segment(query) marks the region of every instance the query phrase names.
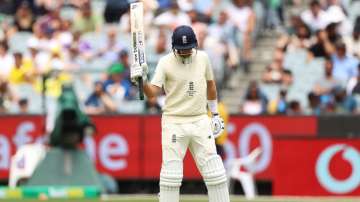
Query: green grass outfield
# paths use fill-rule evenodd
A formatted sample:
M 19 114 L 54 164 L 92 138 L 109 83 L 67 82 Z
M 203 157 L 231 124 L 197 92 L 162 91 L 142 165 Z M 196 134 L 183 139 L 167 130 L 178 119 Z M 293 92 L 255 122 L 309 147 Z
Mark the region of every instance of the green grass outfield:
M 101 199 L 51 199 L 47 200 L 31 199 L 14 199 L 0 200 L 0 202 L 37 202 L 41 201 L 56 202 L 111 202 L 158 202 L 157 198 L 154 196 L 121 196 L 119 195 L 117 196 L 102 197 Z M 347 198 L 337 197 L 259 197 L 253 200 L 249 200 L 249 202 L 360 202 L 360 197 Z M 207 198 L 205 196 L 191 195 L 187 195 L 185 196 L 181 196 L 181 202 L 207 202 Z M 232 197 L 230 202 L 246 202 L 247 200 L 242 197 Z

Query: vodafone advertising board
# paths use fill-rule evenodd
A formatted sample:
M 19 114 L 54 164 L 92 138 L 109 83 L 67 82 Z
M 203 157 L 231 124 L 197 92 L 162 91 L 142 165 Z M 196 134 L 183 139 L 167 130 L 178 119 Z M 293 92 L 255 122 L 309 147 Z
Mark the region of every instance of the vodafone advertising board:
M 339 195 L 346 195 L 359 194 L 359 173 L 351 171 L 358 170 L 360 140 L 349 141 L 316 139 L 317 129 L 317 117 L 292 117 L 278 116 L 258 117 L 232 116 L 227 127 L 229 132 L 229 141 L 225 144 L 226 154 L 225 164 L 232 159 L 245 156 L 257 147 L 261 147 L 263 152 L 251 169 L 256 175 L 257 179 L 274 181 L 274 194 Z M 85 147 L 98 170 L 109 174 L 118 179 L 158 179 L 161 165 L 161 129 L 159 116 L 96 116 L 92 118 L 97 127 L 97 133 L 94 137 L 85 139 Z M 2 116 L 0 120 L 0 179 L 7 179 L 11 155 L 15 153 L 16 149 L 25 143 L 42 142 L 43 121 L 40 116 Z M 200 179 L 200 175 L 188 151 L 185 161 L 184 173 L 185 179 Z M 290 136 L 292 139 L 283 139 Z
M 300 140 L 280 139 L 274 141 L 274 163 L 276 167 L 274 174 L 273 188 L 275 195 L 355 195 L 360 196 L 360 140 L 353 140 L 325 139 L 312 140 L 306 139 Z

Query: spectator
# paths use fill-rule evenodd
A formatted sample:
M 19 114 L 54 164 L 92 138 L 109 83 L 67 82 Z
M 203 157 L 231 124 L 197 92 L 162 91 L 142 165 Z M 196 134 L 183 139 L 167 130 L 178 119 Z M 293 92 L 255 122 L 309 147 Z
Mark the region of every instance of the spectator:
M 161 14 L 154 19 L 154 24 L 157 26 L 164 27 L 170 30 L 172 30 L 176 27 L 180 25 L 191 25 L 191 21 L 189 16 L 185 13 L 180 10 L 178 5 L 176 1 L 172 1 L 170 9 Z
M 23 1 L 16 11 L 14 18 L 14 25 L 17 31 L 24 32 L 32 32 L 32 27 L 35 22 L 35 17 L 32 11 L 28 2 L 24 1 Z
M 206 45 L 208 44 L 206 44 L 208 36 L 208 28 L 207 24 L 206 24 L 202 22 L 196 22 L 192 24 L 192 26 L 196 35 L 198 44 L 198 48 L 202 50 L 206 51 L 207 46 Z
M 68 6 L 80 7 L 89 2 L 89 0 L 67 0 L 66 2 Z
M 328 37 L 328 39 L 333 45 L 337 42 L 341 40 L 342 40 L 342 36 L 339 34 L 338 29 L 338 24 L 336 23 L 329 23 L 331 24 L 327 25 L 325 29 Z
M 130 7 L 129 5 L 129 1 L 125 0 L 106 0 L 106 4 L 104 14 L 104 18 L 106 23 L 118 23 L 123 14 L 124 14 L 128 11 Z
M 284 55 L 282 50 L 278 49 L 274 52 L 273 60 L 271 64 L 266 67 L 266 72 L 264 73 L 262 78 L 263 82 L 268 83 L 281 83 L 282 79 L 282 74 L 284 69 L 283 64 Z
M 57 1 L 49 0 L 36 0 L 35 2 L 36 10 L 38 15 L 44 15 L 54 10 L 55 9 L 61 8 L 62 5 L 63 7 L 64 0 L 55 0 Z M 33 0 L 27 0 L 31 2 Z
M 21 99 L 20 99 L 18 103 L 19 109 L 19 113 L 22 114 L 28 114 L 29 112 L 29 108 L 28 99 L 24 98 L 23 98 Z
M 0 41 L 0 78 L 1 81 L 1 78 L 8 78 L 8 77 L 15 62 L 12 54 L 8 53 L 8 45 L 6 41 Z
M 108 78 L 104 83 L 104 88 L 105 90 L 117 104 L 118 104 L 125 100 L 126 99 L 130 99 L 132 94 L 131 89 L 131 84 L 129 84 L 124 78 L 124 74 L 123 76 L 124 71 L 124 67 L 123 65 L 119 63 L 114 63 L 116 64 L 111 65 L 108 70 Z
M 312 32 L 323 29 L 328 25 L 328 21 L 326 13 L 324 10 L 322 10 L 321 6 L 318 0 L 312 0 L 309 5 L 310 8 L 302 13 L 301 15 L 301 19 L 305 22 L 307 26 L 309 26 Z
M 121 73 L 122 77 L 122 81 L 121 82 L 122 86 L 124 86 L 126 90 L 125 98 L 130 100 L 133 99 L 136 95 L 137 91 L 137 87 L 132 85 L 132 83 L 130 79 L 130 66 L 129 55 L 128 51 L 124 49 L 118 53 L 118 57 L 116 62 L 112 64 L 111 68 L 121 67 L 118 69 L 123 69 Z
M 162 28 L 160 28 L 157 33 L 154 34 L 149 43 L 150 47 L 151 47 L 147 54 L 148 55 L 147 60 L 149 64 L 149 74 L 152 76 L 155 70 L 156 66 L 157 63 L 160 58 L 168 53 L 168 46 L 169 38 L 167 34 L 166 29 Z
M 328 55 L 326 51 L 325 45 L 326 46 L 327 44 L 325 43 L 329 43 L 329 42 L 326 35 L 328 34 L 326 32 L 322 30 L 318 30 L 317 32 L 316 30 L 316 39 L 315 43 L 310 46 L 309 51 L 309 57 L 312 58 L 323 57 L 327 57 Z
M 64 65 L 66 71 L 73 72 L 79 70 L 86 65 L 85 61 L 81 58 L 80 57 L 79 52 L 76 46 L 77 45 L 72 45 L 68 48 L 66 56 L 64 60 L 65 64 Z
M 353 31 L 352 36 L 348 36 L 344 38 L 344 41 L 346 45 L 347 52 L 348 54 L 357 57 L 359 60 L 360 58 L 360 17 L 359 15 L 358 20 L 359 22 L 357 26 L 354 27 Z
M 267 107 L 267 112 L 270 114 L 286 114 L 288 106 L 287 97 L 287 90 L 283 89 L 281 89 L 279 93 L 279 97 L 275 99 L 270 101 Z
M 266 22 L 267 27 L 268 27 L 271 29 L 278 28 L 276 27 L 281 26 L 284 24 L 283 5 L 282 1 L 280 0 L 271 0 L 267 1 L 264 2 L 268 3 L 266 5 L 267 9 Z
M 338 25 L 338 29 L 339 33 L 343 36 L 348 35 L 351 33 L 351 24 L 349 20 L 348 20 L 343 8 L 339 0 L 328 0 L 328 4 L 327 6 L 326 13 L 327 19 L 329 23 L 335 23 Z
M 52 69 L 48 70 L 44 73 L 42 77 L 37 78 L 34 86 L 35 90 L 39 93 L 41 93 L 43 89 L 43 80 L 41 80 L 45 77 L 47 78 L 45 83 L 46 89 L 46 95 L 52 98 L 57 98 L 61 95 L 62 91 L 62 86 L 67 83 L 71 82 L 72 78 L 69 74 L 63 71 L 62 71 L 58 68 L 54 68 Z
M 291 71 L 292 70 L 288 70 L 286 69 L 284 70 L 283 71 L 281 77 L 281 86 L 284 88 L 289 88 L 293 83 L 293 75 Z
M 310 47 L 311 43 L 311 33 L 309 29 L 306 25 L 302 24 L 301 24 L 297 27 L 295 27 L 296 31 L 295 29 L 296 34 L 290 37 L 292 38 L 288 39 L 287 46 L 287 51 L 294 51 L 300 49 L 307 49 Z
M 242 50 L 240 55 L 241 61 L 241 65 L 246 73 L 250 71 L 249 67 L 252 55 L 252 42 L 253 32 L 255 28 L 256 18 L 255 13 L 252 8 L 249 4 L 250 4 L 248 0 L 232 0 L 233 5 L 229 7 L 227 11 L 230 20 L 236 27 L 238 32 L 238 36 L 236 37 L 238 48 Z
M 64 56 L 64 52 L 62 52 L 60 46 L 57 45 L 51 48 L 50 59 L 47 66 L 46 71 L 56 70 L 61 71 L 65 70 L 66 65 L 65 62 Z
M 197 12 L 197 11 L 193 9 L 188 11 L 187 10 L 187 15 L 188 15 L 191 21 L 191 22 L 193 25 L 198 22 L 208 24 L 211 22 L 211 18 L 208 16 L 202 13 Z
M 309 105 L 307 109 L 305 110 L 305 114 L 310 115 L 314 115 L 318 116 L 318 115 L 322 114 L 322 110 L 321 105 L 320 96 L 314 93 L 315 92 L 310 92 L 308 95 L 308 101 Z
M 160 12 L 161 12 L 170 8 L 171 8 L 173 0 L 157 0 L 159 4 L 159 8 Z
M 31 38 L 28 40 L 28 44 L 29 54 L 25 56 L 26 63 L 30 63 L 30 65 L 34 68 L 34 72 L 36 75 L 40 75 L 44 74 L 47 69 L 46 69 L 50 60 L 50 55 L 48 52 L 42 51 L 40 49 L 40 41 L 35 39 L 36 38 Z
M 95 51 L 91 45 L 86 41 L 82 39 L 81 38 L 81 33 L 79 32 L 74 32 L 73 35 L 73 41 L 71 46 L 74 51 L 76 50 L 78 52 L 80 59 L 84 61 L 88 61 L 94 58 L 95 54 Z
M 218 7 L 220 3 L 220 1 L 216 0 L 195 0 L 193 3 L 193 8 L 194 10 L 202 15 L 205 15 L 209 20 L 211 17 L 211 16 L 216 9 L 217 5 Z
M 302 20 L 300 16 L 295 15 L 291 15 L 293 16 L 290 16 L 289 24 L 290 22 L 290 24 L 287 29 L 287 33 L 286 34 L 290 36 L 296 34 L 296 29 L 301 26 L 306 26 Z
M 55 31 L 54 35 L 55 33 L 54 38 L 61 47 L 63 49 L 69 49 L 73 41 L 73 35 L 71 31 L 72 22 L 69 20 L 62 20 L 61 23 L 60 28 L 56 33 Z
M 301 115 L 303 114 L 300 103 L 298 102 L 300 101 L 294 100 L 293 100 L 289 102 L 289 106 L 287 111 L 287 115 Z
M 116 106 L 114 102 L 113 102 L 111 98 L 104 89 L 104 84 L 100 81 L 96 81 L 94 87 L 94 92 L 89 96 L 85 102 L 85 112 L 89 114 L 98 114 L 114 112 L 116 111 Z
M 350 79 L 350 81 L 348 82 L 346 90 L 347 90 L 347 95 L 360 95 L 360 74 L 357 74 L 359 75 L 355 78 Z M 358 71 L 360 71 L 360 62 L 358 66 Z
M 28 44 L 33 43 L 31 44 L 36 44 L 36 45 L 40 52 L 41 51 L 45 51 L 49 50 L 47 48 L 49 44 L 48 45 L 48 40 L 46 38 L 45 34 L 40 26 L 40 25 L 38 22 L 33 25 L 33 33 L 30 38 L 29 38 L 27 42 Z
M 350 79 L 354 77 L 357 77 L 358 73 L 358 71 L 357 67 L 359 63 L 359 60 L 353 57 L 346 54 L 346 47 L 344 43 L 342 42 L 338 42 L 335 47 L 336 48 L 335 53 L 333 53 L 331 57 L 333 62 L 333 74 L 334 78 L 339 80 L 345 85 L 349 80 Z
M 47 39 L 49 41 L 52 39 L 53 35 L 56 31 L 60 29 L 62 20 L 60 16 L 60 8 L 56 8 L 56 9 L 51 10 L 48 14 L 41 17 L 37 20 L 36 25 L 37 23 L 39 27 L 41 31 L 41 32 Z
M 325 71 L 324 70 L 325 75 L 315 83 L 313 90 L 314 93 L 322 98 L 322 100 L 326 99 L 335 87 L 337 87 L 341 85 L 341 82 L 335 78 L 334 79 L 333 72 L 333 64 L 330 58 L 327 58 L 324 65 Z
M 111 62 L 112 63 L 116 61 L 121 50 L 125 48 L 125 45 L 122 43 L 120 41 L 117 34 L 117 30 L 115 28 L 111 28 L 107 33 L 107 38 L 105 43 L 103 47 L 100 48 L 100 52 L 99 54 L 106 59 L 106 60 Z
M 91 5 L 90 1 L 89 3 L 84 4 L 80 9 L 78 14 L 76 15 L 74 20 L 73 29 L 82 33 L 91 32 L 99 32 L 101 28 L 102 24 L 102 20 L 101 17 L 92 12 Z
M 234 28 L 230 21 L 229 22 L 229 17 L 225 10 L 221 10 L 218 17 L 214 23 L 210 24 L 209 27 L 208 32 L 209 36 L 217 40 L 217 41 L 226 42 L 234 42 L 233 40 L 232 32 Z
M 22 53 L 14 53 L 14 57 L 15 61 L 14 67 L 11 69 L 9 77 L 9 82 L 12 84 L 18 84 L 27 83 L 31 83 L 33 78 L 32 76 L 34 75 L 34 70 L 31 64 L 32 63 L 25 63 Z
M 229 76 L 239 64 L 238 54 L 236 49 L 234 36 L 232 34 L 234 27 L 228 19 L 228 15 L 224 10 L 219 13 L 218 17 L 215 23 L 211 24 L 208 29 L 208 34 L 206 40 L 205 49 L 212 59 L 213 58 L 212 62 L 217 86 L 221 89 L 221 88 L 225 87 L 225 83 Z
M 0 114 L 2 113 L 6 113 L 12 104 L 14 102 L 17 100 L 16 96 L 12 88 L 9 84 L 8 82 L 3 79 L 0 78 Z
M 266 108 L 265 109 L 266 103 L 266 98 L 262 93 L 259 88 L 257 82 L 253 81 L 252 81 L 249 86 L 245 97 L 245 100 L 240 111 L 245 114 L 250 115 L 258 115 L 264 113 Z
M 357 105 L 357 104 L 355 100 L 352 96 L 347 96 L 346 94 L 346 90 L 342 88 L 336 88 L 333 90 L 335 109 L 335 113 L 340 114 L 345 114 L 354 113 L 356 109 Z
M 130 64 L 131 66 L 130 61 L 129 53 L 128 51 L 124 49 L 125 50 L 121 50 L 118 55 L 118 60 L 117 62 L 123 65 L 125 70 L 124 71 L 123 76 L 124 74 L 124 79 L 128 81 L 130 83 L 131 83 L 130 76 Z

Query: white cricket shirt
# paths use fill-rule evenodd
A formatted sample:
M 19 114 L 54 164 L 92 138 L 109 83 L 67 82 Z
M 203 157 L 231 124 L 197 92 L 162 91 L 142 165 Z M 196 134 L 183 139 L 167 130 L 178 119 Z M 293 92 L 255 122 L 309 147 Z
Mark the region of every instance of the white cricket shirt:
M 206 53 L 198 50 L 196 54 L 194 53 L 192 61 L 190 64 L 182 64 L 180 60 L 171 52 L 160 59 L 156 68 L 155 73 L 151 82 L 153 85 L 164 88 L 166 95 L 165 104 L 163 108 L 163 121 L 175 123 L 187 123 L 196 121 L 201 119 L 205 116 L 207 116 L 207 111 L 206 107 L 207 103 L 207 80 L 213 80 L 213 73 L 209 59 Z

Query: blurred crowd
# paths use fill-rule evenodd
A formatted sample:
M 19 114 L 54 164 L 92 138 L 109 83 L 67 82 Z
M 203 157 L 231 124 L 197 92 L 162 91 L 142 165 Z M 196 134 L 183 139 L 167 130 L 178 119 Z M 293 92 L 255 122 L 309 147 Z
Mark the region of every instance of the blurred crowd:
M 61 85 L 68 82 L 73 83 L 79 96 L 82 106 L 86 112 L 91 114 L 110 113 L 159 113 L 164 102 L 162 97 L 156 100 L 147 100 L 145 104 L 138 101 L 137 87 L 133 85 L 129 79 L 129 68 L 131 60 L 129 5 L 132 0 L 0 0 L 0 113 L 42 113 L 41 103 L 45 100 L 55 100 L 61 94 Z M 204 50 L 210 55 L 219 91 L 227 87 L 227 81 L 230 75 L 235 71 L 249 72 L 252 58 L 252 51 L 253 43 L 259 32 L 259 21 L 265 19 L 256 15 L 256 8 L 263 9 L 266 1 L 238 0 L 144 0 L 147 63 L 152 74 L 160 57 L 171 51 L 171 35 L 174 28 L 179 25 L 192 25 L 197 35 L 200 49 Z
M 359 92 L 360 82 L 360 1 L 348 0 L 313 0 L 307 1 L 304 8 L 304 1 L 293 0 L 291 9 L 287 10 L 288 24 L 281 23 L 284 15 L 280 4 L 277 5 L 275 16 L 278 20 L 274 21 L 277 28 L 281 33 L 276 43 L 276 47 L 273 52 L 272 62 L 265 67 L 265 71 L 262 76 L 262 81 L 253 81 L 249 86 L 242 109 L 245 114 L 277 114 L 300 115 L 347 114 L 358 114 L 360 110 L 360 96 Z
M 360 106 L 359 67 L 360 48 L 360 1 L 355 0 L 165 0 L 143 0 L 146 36 L 146 56 L 151 78 L 160 57 L 171 51 L 171 35 L 174 28 L 179 25 L 192 25 L 197 35 L 200 49 L 206 51 L 210 56 L 219 92 L 229 88 L 228 81 L 235 71 L 251 75 L 251 64 L 256 59 L 253 53 L 258 37 L 268 30 L 279 36 L 272 51 L 272 62 L 266 66 L 261 79 L 250 82 L 239 112 L 248 115 L 265 114 L 305 114 L 358 113 Z M 132 62 L 131 50 L 129 6 L 132 0 L 0 0 L 0 113 L 41 113 L 50 104 L 60 95 L 62 83 L 73 83 L 82 107 L 88 114 L 117 113 L 160 113 L 165 98 L 139 101 L 137 88 L 129 79 L 129 68 Z

